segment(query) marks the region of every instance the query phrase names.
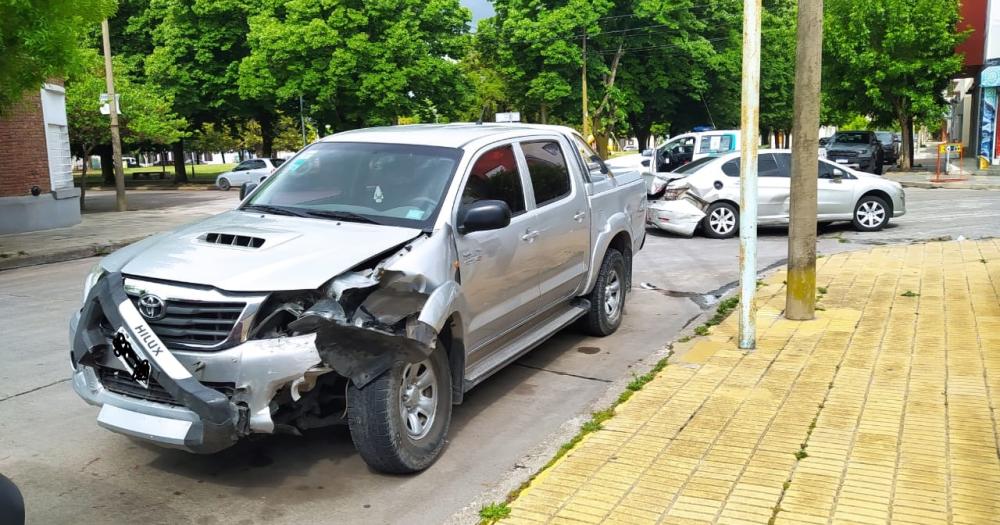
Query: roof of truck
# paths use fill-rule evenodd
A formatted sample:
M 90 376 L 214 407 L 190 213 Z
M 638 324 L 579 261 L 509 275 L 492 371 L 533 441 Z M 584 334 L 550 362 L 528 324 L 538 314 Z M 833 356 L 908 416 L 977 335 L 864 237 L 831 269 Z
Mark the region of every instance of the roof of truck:
M 511 138 L 539 131 L 566 133 L 575 132 L 571 128 L 559 126 L 513 123 L 509 124 L 487 123 L 452 123 L 450 124 L 423 124 L 365 128 L 339 133 L 322 138 L 321 142 L 368 142 L 421 145 L 460 148 L 482 139 L 493 138 L 498 139 Z

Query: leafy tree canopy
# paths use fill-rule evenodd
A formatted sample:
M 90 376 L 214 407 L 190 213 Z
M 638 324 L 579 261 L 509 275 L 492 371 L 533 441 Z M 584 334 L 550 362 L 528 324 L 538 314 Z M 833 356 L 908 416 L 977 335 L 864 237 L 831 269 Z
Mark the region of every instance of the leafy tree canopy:
M 25 0 L 0 2 L 0 113 L 7 111 L 24 96 L 25 91 L 39 89 L 44 81 L 54 77 L 62 77 L 81 65 L 79 41 L 87 27 L 98 23 L 115 10 L 115 0 Z

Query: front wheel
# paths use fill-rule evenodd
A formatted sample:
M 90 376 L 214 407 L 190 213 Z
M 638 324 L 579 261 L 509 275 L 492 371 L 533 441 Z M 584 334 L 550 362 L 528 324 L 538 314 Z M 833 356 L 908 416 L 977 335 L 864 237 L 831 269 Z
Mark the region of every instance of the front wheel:
M 374 469 L 386 473 L 414 473 L 428 468 L 440 455 L 444 447 L 451 416 L 451 377 L 446 353 L 441 342 L 427 359 L 418 363 L 396 362 L 391 369 L 360 389 L 350 383 L 347 394 L 348 422 L 352 440 L 365 462 Z
M 225 178 L 221 178 L 220 180 L 219 178 L 218 185 L 219 189 L 223 191 L 227 191 L 231 188 L 231 184 L 229 180 Z
M 709 206 L 703 219 L 703 228 L 704 232 L 707 237 L 719 239 L 733 237 L 738 230 L 739 218 L 739 212 L 736 207 L 731 204 L 724 202 L 716 202 Z
M 889 220 L 889 207 L 883 199 L 872 195 L 868 195 L 861 198 L 856 205 L 852 220 L 853 225 L 857 231 L 877 231 L 883 229 Z
M 614 333 L 619 327 L 622 321 L 625 300 L 628 287 L 626 264 L 625 258 L 621 252 L 612 248 L 607 251 L 599 271 L 596 283 L 588 298 L 591 308 L 583 319 L 585 330 L 589 335 L 602 337 Z

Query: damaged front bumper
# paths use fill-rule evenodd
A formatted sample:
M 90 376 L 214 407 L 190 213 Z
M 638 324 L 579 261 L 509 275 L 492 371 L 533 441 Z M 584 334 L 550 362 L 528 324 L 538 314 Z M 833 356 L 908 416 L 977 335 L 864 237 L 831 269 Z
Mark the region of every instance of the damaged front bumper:
M 691 237 L 706 214 L 697 204 L 686 198 L 676 200 L 661 200 L 650 202 L 647 207 L 646 224 L 668 232 Z
M 98 419 L 100 426 L 161 445 L 200 453 L 212 453 L 228 447 L 249 433 L 274 433 L 272 401 L 279 390 L 288 386 L 293 398 L 311 387 L 310 379 L 331 370 L 323 366 L 315 345 L 315 334 L 274 339 L 252 340 L 224 350 L 211 352 L 169 350 L 143 319 L 124 291 L 122 274 L 113 273 L 103 276 L 90 292 L 84 306 L 71 323 L 71 352 L 74 390 L 88 403 L 102 407 Z M 117 355 L 114 339 L 119 334 L 129 342 L 134 355 L 131 361 Z

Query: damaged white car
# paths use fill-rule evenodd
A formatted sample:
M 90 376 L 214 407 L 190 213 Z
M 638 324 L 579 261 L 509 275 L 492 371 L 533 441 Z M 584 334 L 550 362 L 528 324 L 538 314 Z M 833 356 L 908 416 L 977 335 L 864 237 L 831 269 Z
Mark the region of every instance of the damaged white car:
M 699 227 L 706 237 L 727 238 L 738 234 L 740 190 L 740 152 L 719 157 L 699 159 L 670 174 L 657 175 L 650 185 L 646 222 L 650 226 L 679 235 L 692 236 Z M 817 221 L 823 223 L 849 220 L 858 231 L 877 231 L 885 227 L 893 217 L 900 217 L 906 213 L 904 191 L 900 183 L 841 166 L 819 158 L 817 189 Z M 791 154 L 789 150 L 763 149 L 758 153 L 758 223 L 766 225 L 787 225 L 789 221 L 790 177 Z
M 246 197 L 237 209 L 131 245 L 103 259 L 86 279 L 83 304 L 70 323 L 73 387 L 85 401 L 102 407 L 97 422 L 107 429 L 158 444 L 201 453 L 217 452 L 252 434 L 291 433 L 332 424 L 347 424 L 359 452 L 372 467 L 385 472 L 415 472 L 430 466 L 444 448 L 452 409 L 469 389 L 576 320 L 592 335 L 609 335 L 619 327 L 631 280 L 632 256 L 644 244 L 645 188 L 638 172 L 611 174 L 574 130 L 545 126 L 454 124 L 367 129 L 330 136 L 304 149 Z

